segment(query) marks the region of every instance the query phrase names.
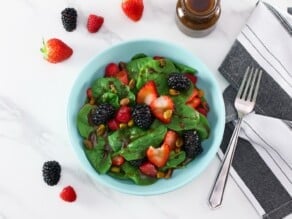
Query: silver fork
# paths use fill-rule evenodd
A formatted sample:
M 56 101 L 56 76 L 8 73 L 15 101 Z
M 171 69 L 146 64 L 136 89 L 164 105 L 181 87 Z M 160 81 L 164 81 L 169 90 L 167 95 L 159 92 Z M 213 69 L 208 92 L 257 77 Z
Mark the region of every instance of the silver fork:
M 238 120 L 232 135 L 228 146 L 226 151 L 225 156 L 215 182 L 211 191 L 209 199 L 209 203 L 212 208 L 218 207 L 222 204 L 223 196 L 230 168 L 233 158 L 236 147 L 241 124 L 244 116 L 250 113 L 254 109 L 257 95 L 258 93 L 260 81 L 261 80 L 262 70 L 256 69 L 252 67 L 247 67 L 246 71 L 234 102 L 234 104 L 238 114 Z

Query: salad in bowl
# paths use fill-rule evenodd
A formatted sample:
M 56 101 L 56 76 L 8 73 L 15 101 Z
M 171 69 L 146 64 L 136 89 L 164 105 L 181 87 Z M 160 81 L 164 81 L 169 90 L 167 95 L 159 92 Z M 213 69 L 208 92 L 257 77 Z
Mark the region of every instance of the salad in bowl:
M 203 170 L 214 156 L 219 146 L 222 137 L 224 124 L 224 107 L 221 95 L 214 79 L 206 72 L 202 73 L 204 66 L 188 63 L 173 57 L 168 53 L 152 47 L 141 48 L 134 46 L 130 46 L 130 50 L 126 51 L 118 47 L 129 47 L 128 43 L 123 43 L 98 56 L 106 56 L 101 66 L 94 66 L 95 61 L 91 61 L 82 74 L 89 74 L 85 80 L 83 75 L 74 84 L 80 86 L 71 93 L 69 102 L 68 125 L 73 146 L 85 168 L 92 176 L 104 184 L 123 192 L 142 195 L 158 194 L 178 188 L 191 180 Z M 111 60 L 109 55 L 118 48 L 121 54 L 127 52 L 127 57 L 114 55 Z M 146 42 L 152 44 L 163 45 L 163 43 L 151 40 Z M 144 42 L 133 41 L 129 43 L 140 45 Z M 182 53 L 188 53 L 178 46 Z M 187 54 L 183 54 L 185 58 Z

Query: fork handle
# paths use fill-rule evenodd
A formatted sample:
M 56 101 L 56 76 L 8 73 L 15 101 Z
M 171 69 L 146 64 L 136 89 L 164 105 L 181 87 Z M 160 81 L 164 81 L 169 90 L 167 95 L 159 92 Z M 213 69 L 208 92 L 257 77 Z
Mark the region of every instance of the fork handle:
M 242 118 L 239 118 L 236 125 L 232 135 L 226 151 L 224 159 L 221 165 L 221 167 L 217 176 L 210 195 L 209 199 L 209 203 L 212 208 L 214 208 L 218 207 L 222 204 L 223 196 L 229 172 L 231 166 L 235 151 L 237 143 L 239 133 L 242 120 Z

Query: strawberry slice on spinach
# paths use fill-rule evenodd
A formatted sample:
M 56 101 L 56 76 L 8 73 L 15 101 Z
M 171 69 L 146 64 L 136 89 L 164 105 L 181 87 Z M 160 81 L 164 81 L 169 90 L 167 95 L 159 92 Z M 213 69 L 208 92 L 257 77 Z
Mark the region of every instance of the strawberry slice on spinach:
M 209 135 L 210 129 L 209 123 L 205 116 L 203 115 L 193 108 L 185 104 L 189 94 L 188 95 L 189 91 L 186 94 L 173 97 L 172 98 L 175 104 L 175 109 L 172 116 L 171 121 L 167 126 L 168 128 L 178 132 L 180 131 L 193 129 L 197 130 L 200 136 L 201 140 L 206 139 L 207 139 Z
M 161 142 L 162 142 L 167 131 L 167 130 L 166 126 L 157 121 L 153 123 L 149 130 L 145 131 L 143 135 L 135 139 L 128 144 L 127 147 L 121 149 L 119 153 L 120 154 L 127 160 L 134 160 L 143 158 L 145 155 L 147 149 L 151 144 L 154 148 L 160 146 Z

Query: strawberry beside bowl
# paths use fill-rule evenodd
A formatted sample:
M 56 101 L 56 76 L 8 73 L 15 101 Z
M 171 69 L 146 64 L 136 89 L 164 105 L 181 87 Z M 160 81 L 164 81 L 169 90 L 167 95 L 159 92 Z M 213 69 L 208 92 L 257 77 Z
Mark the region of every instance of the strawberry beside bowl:
M 67 124 L 70 140 L 73 148 L 84 169 L 90 176 L 103 185 L 121 192 L 136 195 L 156 195 L 172 191 L 179 188 L 195 179 L 198 175 L 204 171 L 216 154 L 221 142 L 224 130 L 225 116 L 225 111 L 222 94 L 217 82 L 212 74 L 204 64 L 194 55 L 189 51 L 182 47 L 173 43 L 157 40 L 145 39 L 123 42 L 115 45 L 92 58 L 80 73 L 73 85 L 69 97 L 67 112 Z M 170 178 L 164 178 L 158 179 L 155 183 L 147 185 L 138 185 L 130 180 L 118 179 L 106 174 L 101 174 L 105 169 L 109 170 L 109 166 L 105 165 L 97 170 L 92 164 L 85 149 L 84 138 L 82 138 L 78 129 L 77 118 L 85 102 L 88 101 L 88 89 L 97 78 L 104 77 L 105 69 L 108 63 L 129 62 L 135 54 L 145 54 L 151 57 L 164 57 L 174 61 L 196 69 L 198 81 L 196 82 L 196 86 L 204 91 L 204 97 L 208 104 L 210 110 L 207 116 L 210 130 L 208 138 L 202 141 L 203 152 L 196 157 L 182 168 L 175 169 Z M 165 162 L 161 161 L 161 157 L 153 157 L 153 154 L 169 153 L 172 149 L 164 144 L 157 148 L 153 148 L 150 144 L 147 152 L 145 149 L 145 156 L 151 156 L 135 171 L 146 171 L 147 177 L 153 177 L 164 168 Z M 151 101 L 152 103 L 149 107 L 155 115 L 160 124 L 169 123 L 169 118 L 165 121 L 164 115 L 168 115 L 168 112 L 173 108 L 167 108 L 168 111 L 161 114 L 162 106 L 164 101 L 170 106 L 167 101 L 169 97 L 162 95 L 156 97 Z M 121 168 L 120 164 L 132 159 L 132 155 L 128 155 L 126 150 L 121 149 L 122 152 L 118 151 L 118 155 L 112 155 L 111 160 L 118 168 L 113 167 L 112 172 L 114 173 Z M 140 88 L 142 95 L 137 94 L 139 101 L 143 102 L 144 94 L 154 88 L 147 85 L 145 89 Z M 149 102 L 149 98 L 145 98 L 145 102 Z M 114 69 L 114 66 L 108 66 L 109 68 Z M 154 98 L 151 92 L 150 99 Z M 171 136 L 171 132 L 166 132 Z M 124 81 L 124 76 L 121 81 Z

